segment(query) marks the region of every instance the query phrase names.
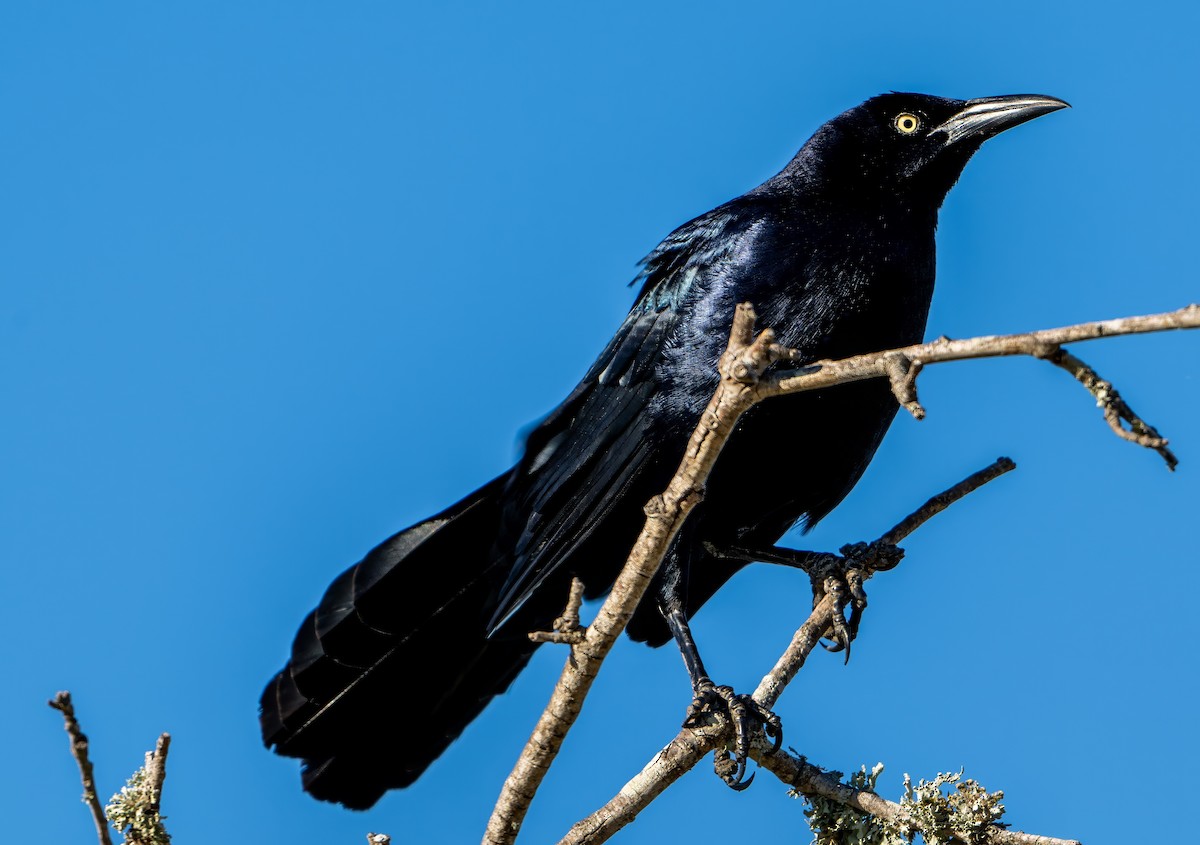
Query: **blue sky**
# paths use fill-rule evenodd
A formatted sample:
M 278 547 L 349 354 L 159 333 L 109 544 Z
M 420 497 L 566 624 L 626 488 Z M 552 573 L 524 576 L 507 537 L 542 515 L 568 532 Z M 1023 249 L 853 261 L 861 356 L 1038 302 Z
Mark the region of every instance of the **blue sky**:
M 58 717 L 43 702 L 59 688 L 74 691 L 105 795 L 118 788 L 162 729 L 174 734 L 164 807 L 177 841 L 357 842 L 371 829 L 411 842 L 476 842 L 501 783 L 542 706 L 565 655 L 548 649 L 416 786 L 359 815 L 303 797 L 294 765 L 259 745 L 255 707 L 262 684 L 283 663 L 295 627 L 335 574 L 388 534 L 435 511 L 510 465 L 521 429 L 556 404 L 580 376 L 628 308 L 634 263 L 674 226 L 770 177 L 823 120 L 881 90 L 915 90 L 959 97 L 1028 92 L 1058 95 L 1075 105 L 988 143 L 943 207 L 931 335 L 972 336 L 1175 308 L 1200 298 L 1193 254 L 1198 194 L 1194 5 L 974 4 L 446 3 L 419 11 L 384 3 L 7 4 L 0 13 L 0 545 L 6 766 L 0 776 L 8 840 L 87 841 L 92 835 Z M 1200 474 L 1200 335 L 1169 334 L 1077 347 L 1178 448 L 1180 471 L 1111 436 L 1087 396 L 1063 374 L 1027 360 L 944 365 L 921 377 L 928 420 L 898 419 L 865 479 L 843 505 L 799 545 L 828 549 L 875 536 L 929 495 L 1004 453 L 1020 468 L 914 535 L 903 567 L 871 583 L 871 610 L 848 668 L 836 656 L 815 657 L 779 704 L 789 743 L 817 763 L 846 770 L 884 760 L 883 791 L 896 798 L 903 771 L 919 777 L 959 768 L 1005 794 L 1016 827 L 1098 843 L 1169 838 L 1184 807 L 1160 805 L 1163 782 L 1181 782 L 1200 752 L 1195 724 L 1197 615 L 1186 606 L 1200 586 L 1194 531 Z M 617 648 L 527 823 L 524 842 L 551 842 L 613 793 L 675 732 L 690 693 L 676 652 L 624 643 Z M 804 613 L 809 586 L 793 573 L 761 567 L 741 574 L 698 618 L 695 632 L 715 677 L 749 690 L 773 662 Z M 801 810 L 769 776 L 736 795 L 702 768 L 683 779 L 617 840 L 629 843 L 777 836 L 807 842 Z

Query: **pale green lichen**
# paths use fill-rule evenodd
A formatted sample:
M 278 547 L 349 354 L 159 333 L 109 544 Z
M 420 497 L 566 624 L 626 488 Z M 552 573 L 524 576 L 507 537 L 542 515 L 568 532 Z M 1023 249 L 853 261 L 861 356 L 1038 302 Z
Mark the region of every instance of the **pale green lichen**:
M 1003 827 L 999 821 L 1005 811 L 1002 791 L 990 793 L 973 779 L 963 779 L 960 773 L 940 773 L 931 781 L 922 780 L 914 786 L 908 773 L 904 777 L 905 794 L 900 801 L 900 811 L 896 819 L 884 820 L 821 796 L 803 796 L 808 805 L 804 811 L 814 835 L 814 845 L 907 845 L 919 834 L 928 845 L 946 845 L 951 842 L 983 842 L 989 827 Z M 868 772 L 865 765 L 845 782 L 853 788 L 873 792 L 884 765 L 878 764 Z
M 156 809 L 153 786 L 146 768 L 142 767 L 135 771 L 121 790 L 113 795 L 104 811 L 112 827 L 125 837 L 124 845 L 169 845 L 170 838 L 163 825 L 163 818 Z
M 819 795 L 802 795 L 807 804 L 804 812 L 814 836 L 814 845 L 904 845 L 908 840 L 894 837 L 882 820 L 847 805 Z M 877 780 L 884 767 L 880 762 L 869 771 L 863 766 L 860 771 L 852 774 L 846 783 L 856 789 L 874 792 Z

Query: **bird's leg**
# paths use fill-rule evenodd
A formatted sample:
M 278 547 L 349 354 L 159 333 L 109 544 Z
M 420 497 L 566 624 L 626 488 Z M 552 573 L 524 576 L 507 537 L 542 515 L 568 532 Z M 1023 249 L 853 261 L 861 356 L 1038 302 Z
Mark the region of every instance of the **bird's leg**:
M 727 711 L 734 733 L 734 740 L 731 757 L 729 751 L 718 752 L 715 768 L 719 776 L 732 788 L 739 791 L 748 788 L 754 779 L 754 773 L 745 779 L 746 768 L 750 745 L 755 728 L 760 726 L 769 737 L 773 738 L 776 750 L 782 745 L 782 722 L 774 713 L 763 707 L 749 695 L 735 693 L 731 687 L 714 683 L 706 672 L 692 636 L 684 612 L 680 608 L 664 612 L 664 617 L 678 644 L 692 683 L 693 697 L 683 722 L 683 727 L 698 727 L 702 725 L 704 714 L 719 710 Z
M 706 543 L 708 552 L 718 558 L 782 565 L 801 569 L 809 575 L 812 586 L 814 609 L 828 594 L 834 599 L 835 607 L 828 635 L 833 644 L 824 646 L 829 651 L 846 651 L 845 661 L 849 660 L 851 643 L 856 638 L 863 614 L 868 604 L 863 581 L 875 572 L 893 568 L 903 556 L 903 550 L 891 544 L 875 542 L 850 544 L 842 547 L 839 554 L 796 550 L 773 546 L 739 546 L 719 547 Z
M 723 711 L 727 713 L 734 732 L 732 759 L 729 750 L 718 752 L 714 766 L 719 776 L 732 788 L 739 791 L 749 787 L 754 776 L 745 779 L 746 765 L 754 729 L 761 726 L 766 735 L 774 739 L 776 750 L 781 746 L 783 737 L 781 721 L 775 714 L 763 707 L 749 695 L 736 694 L 730 686 L 717 686 L 708 675 L 691 632 L 679 588 L 680 575 L 677 563 L 668 567 L 659 582 L 659 608 L 679 648 L 691 681 L 693 697 L 683 722 L 683 727 L 700 727 L 705 713 Z
M 705 542 L 704 547 L 712 555 L 719 558 L 747 562 L 759 562 L 786 566 L 803 570 L 811 576 L 820 568 L 828 566 L 835 561 L 840 559 L 838 555 L 830 553 L 797 550 L 774 546 L 742 545 L 719 546 L 710 542 Z

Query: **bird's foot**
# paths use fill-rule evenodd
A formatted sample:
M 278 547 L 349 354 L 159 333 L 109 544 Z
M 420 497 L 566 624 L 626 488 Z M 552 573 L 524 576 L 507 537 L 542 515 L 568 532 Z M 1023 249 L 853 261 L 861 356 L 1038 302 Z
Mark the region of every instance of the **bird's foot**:
M 730 686 L 718 686 L 705 676 L 695 687 L 693 701 L 689 704 L 683 727 L 699 727 L 707 714 L 719 713 L 728 717 L 734 733 L 733 746 L 716 752 L 714 770 L 728 786 L 737 791 L 749 788 L 755 775 L 745 778 L 749 749 L 755 730 L 761 728 L 766 735 L 774 740 L 774 750 L 779 750 L 783 740 L 782 723 L 778 716 L 758 703 L 750 695 L 736 694 Z
M 845 651 L 848 663 L 851 643 L 855 639 L 868 600 L 862 583 L 874 573 L 894 568 L 904 556 L 903 550 L 894 544 L 876 541 L 869 543 L 854 543 L 842 547 L 839 554 L 796 550 L 772 546 L 721 546 L 705 543 L 706 550 L 715 557 L 748 562 L 756 561 L 801 569 L 809 576 L 812 584 L 814 609 L 828 594 L 834 598 L 835 606 L 827 636 L 831 643 L 823 646 L 832 652 Z
M 827 636 L 831 644 L 821 643 L 829 652 L 845 651 L 845 663 L 849 661 L 851 644 L 857 635 L 861 620 L 868 603 L 862 582 L 872 574 L 895 567 L 903 557 L 903 550 L 892 544 L 876 542 L 861 543 L 843 545 L 838 556 L 829 556 L 809 572 L 812 582 L 814 608 L 828 595 L 834 599 L 834 610 Z

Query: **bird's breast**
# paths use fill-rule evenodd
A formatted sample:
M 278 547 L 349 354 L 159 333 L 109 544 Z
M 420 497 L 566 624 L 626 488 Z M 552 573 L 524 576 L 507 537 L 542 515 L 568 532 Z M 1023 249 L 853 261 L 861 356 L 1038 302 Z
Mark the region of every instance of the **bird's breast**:
M 853 239 L 827 239 L 783 265 L 790 268 L 790 278 L 780 280 L 770 289 L 746 291 L 759 312 L 761 325 L 773 327 L 783 343 L 802 352 L 806 359 L 837 358 L 918 342 L 923 334 L 933 290 L 935 271 L 932 230 L 924 238 L 878 227 L 866 229 Z

